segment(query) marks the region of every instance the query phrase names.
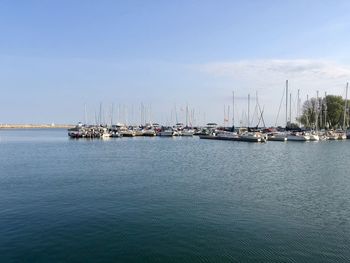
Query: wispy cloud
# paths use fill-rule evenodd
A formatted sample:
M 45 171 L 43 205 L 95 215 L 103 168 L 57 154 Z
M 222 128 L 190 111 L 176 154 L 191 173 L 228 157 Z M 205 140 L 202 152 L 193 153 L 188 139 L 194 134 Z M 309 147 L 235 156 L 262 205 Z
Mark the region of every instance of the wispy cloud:
M 257 90 L 267 93 L 266 96 L 273 96 L 273 92 L 282 88 L 286 79 L 290 81 L 292 89 L 300 89 L 302 94 L 306 97 L 306 94 L 312 95 L 316 94 L 316 90 L 322 92 L 326 92 L 334 94 L 343 94 L 346 82 L 350 81 L 350 65 L 343 64 L 332 60 L 294 59 L 267 59 L 265 60 L 245 60 L 230 62 L 214 62 L 197 65 L 197 70 L 207 75 L 215 77 L 219 79 L 228 79 L 242 87 L 250 87 L 250 91 Z
M 227 76 L 235 78 L 246 78 L 251 79 L 265 77 L 270 77 L 274 79 L 277 77 L 291 78 L 295 78 L 299 79 L 303 78 L 307 79 L 345 79 L 350 78 L 350 66 L 341 64 L 334 61 L 326 60 L 320 60 L 300 59 L 290 60 L 273 59 L 269 60 L 245 60 L 233 62 L 216 62 L 199 65 L 199 69 L 204 72 L 218 76 Z
M 229 62 L 214 62 L 197 65 L 196 69 L 208 76 L 214 77 L 218 82 L 223 83 L 223 79 L 230 83 L 230 87 L 235 89 L 239 95 L 244 96 L 249 93 L 255 95 L 255 91 L 259 91 L 259 99 L 265 106 L 267 118 L 272 123 L 277 113 L 284 87 L 285 80 L 289 79 L 290 89 L 293 95 L 292 107 L 294 112 L 296 112 L 296 92 L 299 88 L 302 100 L 306 100 L 306 95 L 312 96 L 316 96 L 317 89 L 321 97 L 326 92 L 330 94 L 344 95 L 346 82 L 350 80 L 350 65 L 343 64 L 336 61 L 321 59 L 317 60 L 309 59 L 265 59 L 263 60 L 245 60 Z M 245 105 L 238 106 L 244 109 Z

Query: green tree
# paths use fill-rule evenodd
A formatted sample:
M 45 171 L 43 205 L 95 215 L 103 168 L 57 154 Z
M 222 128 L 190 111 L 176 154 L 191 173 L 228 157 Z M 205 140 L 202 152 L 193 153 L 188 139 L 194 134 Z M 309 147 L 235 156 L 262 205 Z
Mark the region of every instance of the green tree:
M 327 113 L 327 117 L 330 129 L 331 128 L 337 128 L 341 126 L 342 124 L 342 119 L 344 112 L 344 101 L 342 97 L 333 95 L 329 95 L 326 97 Z
M 322 107 L 322 103 L 323 103 L 321 98 L 318 99 L 318 104 L 316 98 L 312 98 L 309 100 L 305 101 L 302 107 L 302 114 L 299 120 L 306 128 L 315 128 L 316 126 L 316 116 L 317 118 L 316 112 L 319 112 Z M 320 122 L 317 123 L 320 124 Z
M 344 104 L 345 100 L 340 96 L 328 95 L 324 98 L 319 98 L 317 103 L 317 98 L 312 98 L 309 100 L 304 102 L 302 109 L 302 114 L 299 119 L 299 120 L 305 127 L 310 128 L 316 128 L 316 116 L 317 118 L 317 124 L 318 128 L 338 128 L 343 126 L 344 110 Z M 347 116 L 346 120 L 348 120 L 348 116 L 349 112 L 346 112 Z

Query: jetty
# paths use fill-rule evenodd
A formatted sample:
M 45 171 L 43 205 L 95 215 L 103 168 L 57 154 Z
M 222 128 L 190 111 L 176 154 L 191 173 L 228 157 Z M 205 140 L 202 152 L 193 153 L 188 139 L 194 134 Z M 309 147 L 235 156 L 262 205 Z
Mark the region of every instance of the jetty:
M 66 129 L 72 128 L 76 125 L 66 124 L 0 124 L 0 129 L 48 129 L 52 128 L 53 129 L 57 129 L 59 128 Z

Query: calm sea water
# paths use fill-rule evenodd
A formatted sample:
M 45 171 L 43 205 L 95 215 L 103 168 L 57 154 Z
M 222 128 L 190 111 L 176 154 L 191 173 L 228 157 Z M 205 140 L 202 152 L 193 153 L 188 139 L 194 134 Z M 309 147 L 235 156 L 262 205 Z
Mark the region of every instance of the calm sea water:
M 200 140 L 196 138 L 130 138 L 102 140 L 68 140 L 65 130 L 0 130 L 0 262 L 345 262 L 350 260 L 350 141 L 343 142 L 293 143 L 270 142 L 265 144 Z

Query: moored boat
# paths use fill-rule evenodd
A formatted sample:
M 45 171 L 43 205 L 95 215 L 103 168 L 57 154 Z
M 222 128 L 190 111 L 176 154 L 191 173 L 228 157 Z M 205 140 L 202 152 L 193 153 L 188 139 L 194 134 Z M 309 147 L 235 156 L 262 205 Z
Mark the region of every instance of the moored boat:
M 319 141 L 320 139 L 319 135 L 315 133 L 311 133 L 310 135 L 309 133 L 309 137 L 310 139 L 308 140 L 313 141 Z
M 270 141 L 287 141 L 287 135 L 285 133 L 275 132 L 271 132 L 273 133 L 268 133 L 267 136 L 267 140 Z
M 166 129 L 168 130 L 164 130 L 159 133 L 160 136 L 165 137 L 170 137 L 174 136 L 174 131 L 171 129 Z
M 293 133 L 288 134 L 287 139 L 289 141 L 296 141 L 303 142 L 311 140 L 309 136 L 302 133 L 297 132 L 293 132 Z
M 239 136 L 239 140 L 241 141 L 252 142 L 266 142 L 267 140 L 267 136 L 258 132 L 245 132 Z
M 156 133 L 154 129 L 149 129 L 147 130 L 143 130 L 143 136 L 152 137 L 156 136 Z
M 190 129 L 185 129 L 181 131 L 181 136 L 193 136 L 195 132 L 194 130 Z

